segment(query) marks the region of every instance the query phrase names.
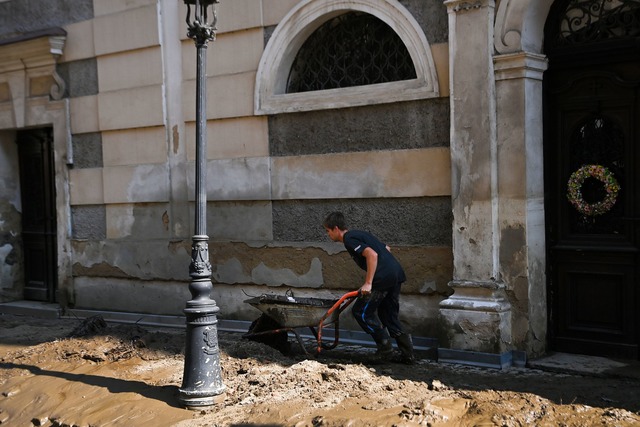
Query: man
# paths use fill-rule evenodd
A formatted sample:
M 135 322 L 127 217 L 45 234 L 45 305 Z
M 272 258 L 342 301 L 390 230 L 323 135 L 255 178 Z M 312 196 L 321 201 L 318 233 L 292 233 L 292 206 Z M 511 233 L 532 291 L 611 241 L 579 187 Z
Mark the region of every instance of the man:
M 372 336 L 377 346 L 376 361 L 384 361 L 390 359 L 393 353 L 390 336 L 396 340 L 401 354 L 401 362 L 412 364 L 415 361 L 411 336 L 403 331 L 398 317 L 399 309 L 399 300 L 401 285 L 406 279 L 405 273 L 401 265 L 391 253 L 390 248 L 368 232 L 357 230 L 348 230 L 345 222 L 344 215 L 340 212 L 332 212 L 325 218 L 323 225 L 331 240 L 338 242 L 342 242 L 356 264 L 366 272 L 364 283 L 360 288 L 360 295 L 353 304 L 352 313 L 363 330 Z

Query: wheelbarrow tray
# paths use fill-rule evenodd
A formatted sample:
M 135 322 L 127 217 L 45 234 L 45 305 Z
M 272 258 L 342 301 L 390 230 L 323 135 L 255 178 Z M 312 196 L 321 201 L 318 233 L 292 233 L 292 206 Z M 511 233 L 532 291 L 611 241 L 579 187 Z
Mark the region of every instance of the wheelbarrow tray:
M 247 303 L 258 309 L 280 325 L 285 328 L 290 328 L 311 327 L 318 326 L 328 312 L 339 300 L 337 299 L 305 298 L 275 295 L 263 295 L 258 297 L 254 297 L 245 301 Z M 326 325 L 333 323 L 337 320 L 340 314 L 340 310 L 335 310 L 326 317 L 322 323 Z
M 292 332 L 305 353 L 309 354 L 297 329 L 303 327 L 309 327 L 317 342 L 316 354 L 320 353 L 322 349 L 332 349 L 337 346 L 339 339 L 339 321 L 340 313 L 350 305 L 359 295 L 359 291 L 351 291 L 336 299 L 306 298 L 295 298 L 291 295 L 280 296 L 276 295 L 262 295 L 244 301 L 264 313 L 253 322 L 248 333 L 242 336 L 251 339 L 256 339 L 271 335 L 276 335 L 284 333 Z M 322 342 L 322 331 L 324 326 L 332 323 L 335 331 L 333 343 L 329 345 Z M 260 322 L 263 318 L 272 320 L 277 325 L 274 329 L 272 325 L 262 330 L 266 322 Z

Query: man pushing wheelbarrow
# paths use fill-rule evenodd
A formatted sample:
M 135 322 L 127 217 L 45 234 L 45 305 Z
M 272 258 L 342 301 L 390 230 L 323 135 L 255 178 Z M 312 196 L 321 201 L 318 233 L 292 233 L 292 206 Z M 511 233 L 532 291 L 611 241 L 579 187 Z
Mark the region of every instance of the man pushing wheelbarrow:
M 365 332 L 371 335 L 376 344 L 377 348 L 374 358 L 375 362 L 391 361 L 393 354 L 393 349 L 390 337 L 394 338 L 401 353 L 401 363 L 413 364 L 415 360 L 411 336 L 403 331 L 399 318 L 399 298 L 402 283 L 406 280 L 405 272 L 399 262 L 390 252 L 390 248 L 373 235 L 367 232 L 358 230 L 348 230 L 344 216 L 341 212 L 332 212 L 325 218 L 323 225 L 331 240 L 338 242 L 342 242 L 352 258 L 360 268 L 366 272 L 364 282 L 360 289 L 359 297 L 355 301 L 352 308 L 352 313 L 358 323 Z

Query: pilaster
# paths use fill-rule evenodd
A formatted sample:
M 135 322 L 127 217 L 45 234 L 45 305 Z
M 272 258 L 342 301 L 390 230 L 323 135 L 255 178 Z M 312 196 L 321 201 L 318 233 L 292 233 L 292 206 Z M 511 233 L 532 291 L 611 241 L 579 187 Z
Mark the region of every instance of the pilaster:
M 498 215 L 500 243 L 499 264 L 500 276 L 507 286 L 507 290 L 511 296 L 513 324 L 512 337 L 514 346 L 526 350 L 530 357 L 544 353 L 547 321 L 545 261 L 545 242 L 542 106 L 542 76 L 547 67 L 546 56 L 525 52 L 494 56 L 496 78 L 498 165 L 499 173 L 498 188 Z
M 454 291 L 453 295 L 440 303 L 441 345 L 450 349 L 492 353 L 503 353 L 511 350 L 511 306 L 506 293 L 507 286 L 500 277 L 499 182 L 496 101 L 496 90 L 493 59 L 495 1 L 491 0 L 467 1 L 445 1 L 449 15 L 450 74 L 452 190 L 454 268 L 453 279 L 449 285 Z
M 490 0 L 470 1 L 445 1 L 449 14 L 449 32 L 451 128 L 452 192 L 453 223 L 454 279 L 481 281 L 496 279 L 495 256 L 496 250 L 493 238 L 493 222 L 495 215 L 494 195 L 497 189 L 495 163 L 496 150 L 495 127 L 495 85 L 492 59 L 494 2 Z

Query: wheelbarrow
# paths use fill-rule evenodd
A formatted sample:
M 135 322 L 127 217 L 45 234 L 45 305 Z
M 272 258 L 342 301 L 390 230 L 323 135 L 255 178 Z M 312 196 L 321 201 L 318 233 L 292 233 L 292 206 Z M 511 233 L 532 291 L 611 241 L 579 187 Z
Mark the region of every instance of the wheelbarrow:
M 262 311 L 263 315 L 252 324 L 248 332 L 243 335 L 244 338 L 253 339 L 274 334 L 285 335 L 289 332 L 293 333 L 305 354 L 310 355 L 305 346 L 298 330 L 300 328 L 308 327 L 317 341 L 316 355 L 323 349 L 331 350 L 338 345 L 339 337 L 339 316 L 359 295 L 359 291 L 352 291 L 343 295 L 339 299 L 295 298 L 290 291 L 285 296 L 275 295 L 263 295 L 243 301 Z M 322 343 L 322 331 L 324 326 L 334 324 L 334 340 L 332 344 Z M 266 315 L 269 321 L 263 321 Z

